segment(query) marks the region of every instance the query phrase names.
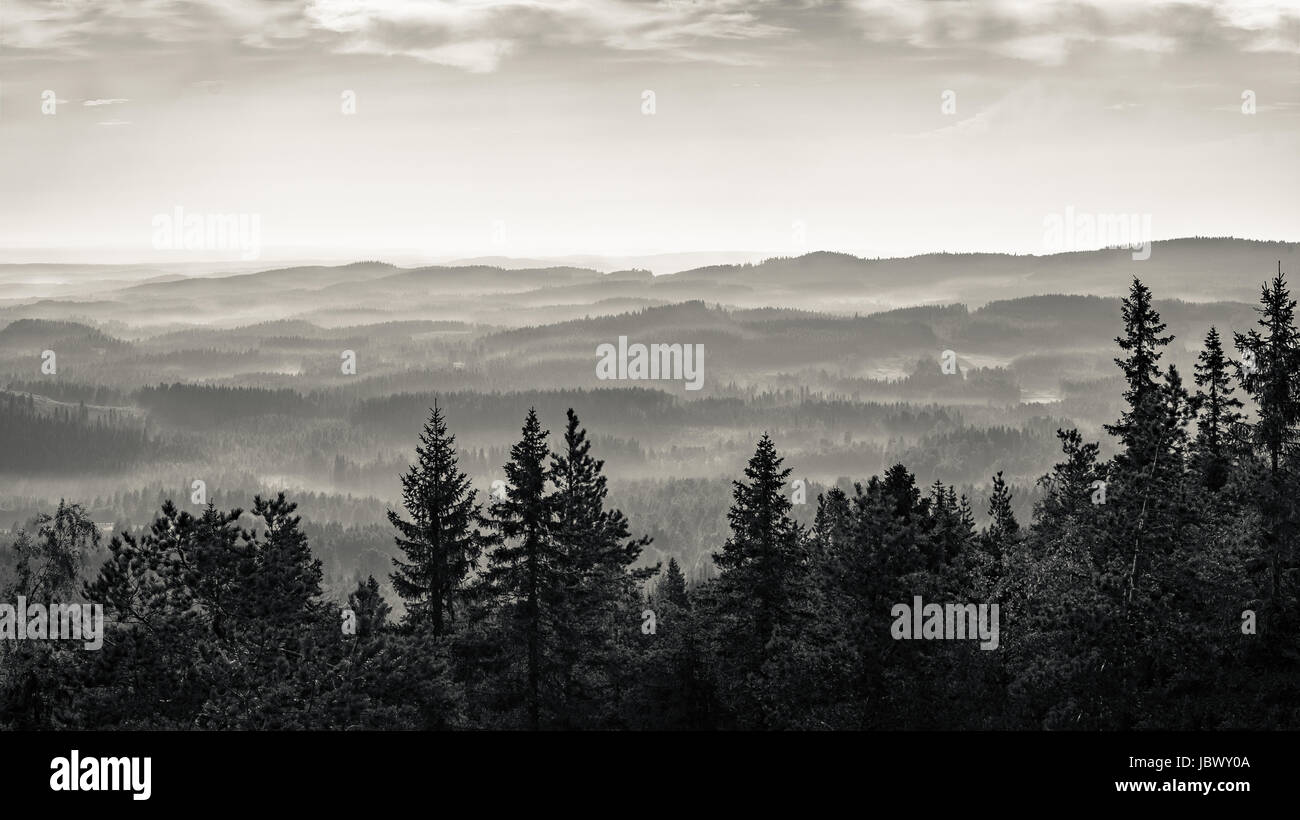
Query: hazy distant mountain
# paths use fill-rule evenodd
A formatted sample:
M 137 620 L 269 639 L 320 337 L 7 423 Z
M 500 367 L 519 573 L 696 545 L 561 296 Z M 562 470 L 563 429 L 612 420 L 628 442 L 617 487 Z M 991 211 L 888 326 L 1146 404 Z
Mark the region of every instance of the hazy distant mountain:
M 101 351 L 124 348 L 125 343 L 96 329 L 76 322 L 21 319 L 0 328 L 0 350 L 8 352 L 37 351 L 53 348 L 71 350 L 89 349 Z
M 550 323 L 589 313 L 615 313 L 637 306 L 696 301 L 742 308 L 778 306 L 845 314 L 878 312 L 907 305 L 964 303 L 974 306 L 993 301 L 1057 293 L 1119 296 L 1137 275 L 1165 299 L 1255 301 L 1259 284 L 1275 271 L 1278 261 L 1291 270 L 1300 259 L 1297 243 L 1192 238 L 1153 243 L 1149 259 L 1135 260 L 1129 250 L 1105 250 L 1038 256 L 994 254 L 931 254 L 906 258 L 867 259 L 825 251 L 749 264 L 711 265 L 653 277 L 644 264 L 606 274 L 594 266 L 529 266 L 540 260 L 493 260 L 501 264 L 464 264 L 400 268 L 384 262 L 362 262 L 338 266 L 306 266 L 183 278 L 154 268 L 123 266 L 0 266 L 5 301 L 0 303 L 0 318 L 58 317 L 38 301 L 53 298 L 67 302 L 65 309 L 98 321 L 121 320 L 143 325 L 219 322 L 229 327 L 289 316 L 328 317 L 329 323 L 358 324 L 387 320 L 454 319 L 515 326 Z
M 586 268 L 604 272 L 609 272 L 627 269 L 644 269 L 656 275 L 670 274 L 707 266 L 756 263 L 766 258 L 767 254 L 749 251 L 704 251 L 620 256 L 576 255 L 542 258 L 515 258 L 504 256 L 478 257 L 452 260 L 441 263 L 448 266 L 478 265 L 495 266 L 509 269 L 530 268 L 543 268 L 557 265 Z

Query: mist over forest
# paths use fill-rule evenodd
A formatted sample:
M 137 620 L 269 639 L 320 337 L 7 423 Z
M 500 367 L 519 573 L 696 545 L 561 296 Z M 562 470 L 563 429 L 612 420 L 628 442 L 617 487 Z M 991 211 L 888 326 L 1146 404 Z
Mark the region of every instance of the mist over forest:
M 1175 339 L 1167 361 L 1189 373 L 1208 325 L 1228 334 L 1252 325 L 1260 281 L 1277 263 L 1294 264 L 1298 245 L 1223 239 L 1154 242 L 1150 259 L 1136 263 L 1127 248 L 1040 256 L 945 254 L 878 260 L 825 253 L 653 275 L 645 270 L 465 265 L 407 269 L 380 262 L 193 275 L 169 272 L 167 266 L 3 265 L 0 274 L 0 529 L 15 530 L 62 499 L 82 504 L 104 531 L 137 531 L 149 523 L 165 498 L 188 503 L 196 479 L 219 507 L 284 489 L 297 502 L 331 590 L 344 591 L 369 573 L 386 581 L 395 546 L 385 515 L 400 500 L 400 476 L 412 461 L 417 434 L 435 398 L 457 435 L 461 465 L 481 493 L 490 494 L 529 407 L 551 428 L 559 428 L 569 407 L 579 412 L 610 480 L 610 501 L 654 539 L 641 558 L 647 566 L 674 557 L 694 580 L 712 574 L 710 552 L 725 535 L 731 484 L 761 434 L 769 433 L 807 489 L 792 516 L 811 524 L 818 494 L 905 464 L 923 486 L 939 478 L 969 497 L 980 520 L 992 475 L 1003 472 L 1022 521 L 1041 497 L 1037 481 L 1059 457 L 1058 428 L 1076 428 L 1108 452 L 1110 438 L 1101 427 L 1120 412 L 1123 378 L 1114 363 L 1121 297 L 1138 270 Z M 623 336 L 631 342 L 703 345 L 701 390 L 685 390 L 681 381 L 601 380 L 596 373 L 597 347 Z M 943 372 L 944 351 L 955 354 L 956 374 Z M 42 370 L 51 351 L 54 373 Z
M 104 653 L 19 645 L 0 677 L 0 728 L 491 729 L 999 729 L 1294 728 L 1295 632 L 1300 616 L 1293 475 L 1300 464 L 1300 333 L 1283 266 L 1295 264 L 1296 244 L 1196 239 L 1156 244 L 1141 262 L 1118 249 L 1048 257 L 864 259 L 825 254 L 671 273 L 468 265 L 405 270 L 376 262 L 185 277 L 150 271 L 15 267 L 1 275 L 39 290 L 0 306 L 0 523 L 0 587 L 42 602 L 84 598 L 110 611 Z M 1202 272 L 1193 259 L 1213 259 L 1220 273 Z

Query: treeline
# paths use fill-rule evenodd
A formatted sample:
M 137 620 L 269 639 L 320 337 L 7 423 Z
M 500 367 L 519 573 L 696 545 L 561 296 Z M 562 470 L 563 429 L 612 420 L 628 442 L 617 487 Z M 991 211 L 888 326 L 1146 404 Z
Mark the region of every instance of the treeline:
M 99 523 L 116 523 L 118 528 L 147 529 L 167 500 L 184 501 L 182 507 L 190 504 L 191 489 L 187 480 L 176 483 L 152 481 L 147 484 L 98 496 L 79 506 Z M 293 498 L 308 521 L 337 523 L 344 526 L 376 523 L 385 520 L 385 504 L 374 497 L 350 494 L 300 491 Z M 262 486 L 247 476 L 232 472 L 206 475 L 205 497 L 219 507 L 232 506 L 264 490 Z M 23 497 L 6 497 L 6 501 L 18 509 L 12 514 L 17 523 L 15 530 L 23 528 L 23 523 L 38 514 L 48 504 L 43 498 Z M 14 522 L 9 518 L 0 518 L 0 526 Z
M 1048 442 L 1053 440 L 1051 432 L 1042 429 L 1042 424 L 1032 423 L 1021 429 L 1002 426 L 980 428 L 971 426 L 927 434 L 896 457 L 918 475 L 943 476 L 950 484 L 980 481 L 989 464 L 997 464 L 1010 473 L 1020 475 L 1036 475 L 1038 465 L 1050 462 L 1050 448 Z
M 296 390 L 287 388 L 275 389 L 197 385 L 174 383 L 142 388 L 135 393 L 135 401 L 160 420 L 168 423 L 190 427 L 211 428 L 233 419 L 270 415 L 281 415 L 297 417 L 314 417 L 321 414 L 316 406 Z
M 8 382 L 5 389 L 14 392 L 22 392 L 45 396 L 60 402 L 71 403 L 78 402 L 90 405 L 109 406 L 122 406 L 128 403 L 128 394 L 120 389 L 100 384 L 90 384 L 48 379 L 44 381 L 31 381 L 13 380 Z
M 32 395 L 0 394 L 0 473 L 38 475 L 66 470 L 73 463 L 82 472 L 101 472 L 120 469 L 164 453 L 163 445 L 149 436 L 139 424 L 120 424 L 111 410 L 107 416 L 96 415 L 92 420 L 86 405 L 55 407 L 47 411 L 38 409 Z
M 495 392 L 401 393 L 359 401 L 349 415 L 353 425 L 389 436 L 405 435 L 419 421 L 435 398 L 464 421 L 459 427 L 471 431 L 493 431 L 513 426 L 524 408 L 534 407 L 542 417 L 562 416 L 567 408 L 582 405 L 586 416 L 615 431 L 634 431 L 645 437 L 651 431 L 695 426 L 736 427 L 762 425 L 851 429 L 875 428 L 884 434 L 915 435 L 934 430 L 936 426 L 961 424 L 960 412 L 934 405 L 921 407 L 900 402 L 861 402 L 793 391 L 745 391 L 743 396 L 683 400 L 662 390 L 633 387 Z
M 986 526 L 977 527 L 970 501 L 939 481 L 924 489 L 901 463 L 861 484 L 820 493 L 810 527 L 792 516 L 791 472 L 766 434 L 736 482 L 712 577 L 691 585 L 674 559 L 665 567 L 636 567 L 648 543 L 608 501 L 603 466 L 572 409 L 562 436 L 553 439 L 530 410 L 504 469 L 505 491 L 481 499 L 469 483 L 440 407 L 434 406 L 403 484 L 403 509 L 388 513 L 399 551 L 390 576 L 406 615 L 393 624 L 374 577 L 358 584 L 344 608 L 322 602 L 321 576 L 291 502 L 254 499 L 255 527 L 239 528 L 240 510 L 180 513 L 168 502 L 148 535 L 118 537 L 79 595 L 104 606 L 107 633 L 99 653 L 34 641 L 0 641 L 0 721 L 14 727 L 690 729 L 1300 729 L 1300 614 L 1296 470 L 1300 465 L 1300 332 L 1281 272 L 1263 290 L 1257 329 L 1233 335 L 1238 358 L 1230 358 L 1216 329 L 1209 330 L 1191 384 L 1160 360 L 1171 338 L 1140 281 L 1123 302 L 1118 364 L 1125 378 L 1124 411 L 1108 429 L 1119 445 L 1109 460 L 1075 430 L 1059 430 L 1062 460 L 1044 477 L 1032 524 L 1020 524 L 1002 475 L 994 476 Z M 99 537 L 73 506 L 18 534 L 10 594 L 50 602 L 77 594 L 79 569 Z M 918 599 L 931 604 L 998 608 L 995 641 L 926 628 L 917 641 L 900 629 L 897 609 Z
M 685 412 L 677 398 L 663 391 L 637 387 L 621 389 L 526 391 L 504 393 L 467 391 L 448 394 L 420 393 L 402 393 L 360 401 L 349 414 L 354 425 L 392 435 L 407 436 L 414 425 L 418 424 L 435 398 L 464 419 L 463 428 L 473 430 L 499 430 L 517 425 L 519 408 L 532 406 L 541 416 L 552 417 L 563 414 L 566 408 L 581 403 L 587 414 L 604 420 L 609 427 L 622 418 L 633 424 L 640 420 L 662 425 L 685 422 Z
M 24 351 L 39 351 L 52 344 L 61 349 L 72 351 L 112 350 L 129 350 L 130 344 L 93 327 L 76 321 L 64 321 L 28 318 L 20 318 L 0 327 L 0 349 L 7 352 Z

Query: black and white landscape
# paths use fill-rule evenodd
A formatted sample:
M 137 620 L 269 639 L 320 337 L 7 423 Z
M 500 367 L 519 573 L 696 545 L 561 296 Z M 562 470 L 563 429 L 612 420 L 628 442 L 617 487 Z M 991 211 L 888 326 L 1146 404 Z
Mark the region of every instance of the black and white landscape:
M 759 0 L 140 3 L 5 0 L 0 38 L 0 707 L 3 729 L 999 729 L 1003 730 L 1300 729 L 1300 325 L 1292 296 L 1300 261 L 1300 10 L 1290 2 L 763 2 Z

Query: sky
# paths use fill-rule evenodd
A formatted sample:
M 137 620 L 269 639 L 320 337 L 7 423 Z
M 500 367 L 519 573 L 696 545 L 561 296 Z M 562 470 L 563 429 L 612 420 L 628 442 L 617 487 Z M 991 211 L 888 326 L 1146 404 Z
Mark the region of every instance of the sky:
M 1088 231 L 1051 232 L 1052 222 L 1130 217 L 1153 239 L 1200 235 L 1300 241 L 1300 1 L 972 0 L 585 0 L 0 0 L 0 260 L 177 263 L 208 260 L 371 259 L 405 262 L 479 256 L 545 257 L 729 251 L 792 255 L 818 249 L 888 257 L 936 251 L 1052 252 L 1112 244 Z M 243 216 L 242 229 L 181 237 L 185 220 L 209 224 L 225 215 Z

